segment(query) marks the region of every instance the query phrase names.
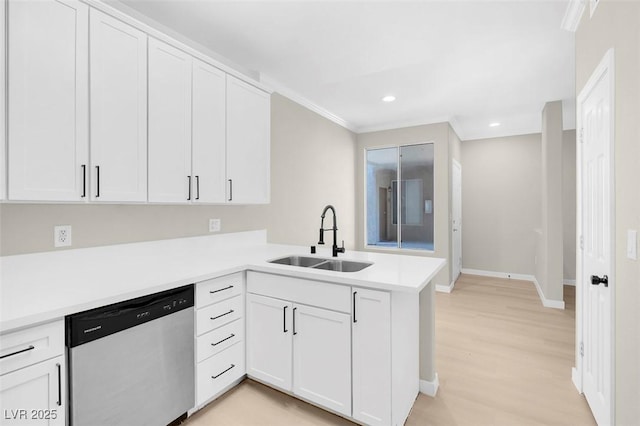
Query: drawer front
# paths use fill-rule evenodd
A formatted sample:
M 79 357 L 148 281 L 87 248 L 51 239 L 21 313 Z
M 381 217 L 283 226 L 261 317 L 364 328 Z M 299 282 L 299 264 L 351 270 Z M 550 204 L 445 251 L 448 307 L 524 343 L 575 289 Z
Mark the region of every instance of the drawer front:
M 200 362 L 218 353 L 235 344 L 244 340 L 244 323 L 242 319 L 239 319 L 202 335 L 197 338 L 197 362 Z
M 196 308 L 198 309 L 214 303 L 216 303 L 237 295 L 242 294 L 244 282 L 244 272 L 233 274 L 197 283 L 196 288 Z
M 198 336 L 215 329 L 221 326 L 229 323 L 243 316 L 244 306 L 244 301 L 243 296 L 239 295 L 232 298 L 201 309 L 197 310 L 197 323 L 196 327 Z
M 244 346 L 243 342 L 239 342 L 208 359 L 202 362 L 197 364 L 197 405 L 201 405 L 209 399 L 240 378 L 245 375 Z
M 349 286 L 346 286 L 323 282 L 290 277 L 272 274 L 249 271 L 247 273 L 247 292 L 318 307 L 347 313 L 351 313 L 351 290 Z
M 64 320 L 62 319 L 57 321 L 10 333 L 0 336 L 0 370 L 0 375 L 61 355 L 64 353 Z

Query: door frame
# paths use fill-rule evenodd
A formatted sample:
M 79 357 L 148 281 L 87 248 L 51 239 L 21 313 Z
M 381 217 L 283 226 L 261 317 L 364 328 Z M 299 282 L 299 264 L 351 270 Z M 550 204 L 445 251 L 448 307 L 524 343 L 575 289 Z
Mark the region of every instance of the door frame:
M 455 200 L 453 200 L 453 192 L 452 190 L 451 211 L 451 218 L 450 225 L 452 242 L 451 247 L 452 271 L 452 281 L 450 284 L 450 288 L 453 289 L 456 280 L 459 276 L 454 276 L 455 269 L 454 264 L 455 260 L 454 257 L 455 239 L 455 235 L 453 221 L 454 217 L 453 213 Z M 457 167 L 460 171 L 460 218 L 460 223 L 462 218 L 462 167 L 460 162 L 452 158 L 451 181 L 452 189 L 454 184 L 453 175 L 453 170 Z M 461 223 L 458 226 L 458 233 L 460 236 L 460 257 L 459 274 L 463 273 L 462 272 L 462 228 Z
M 610 214 L 610 255 L 611 269 L 609 276 L 611 327 L 611 345 L 609 349 L 611 354 L 610 377 L 610 424 L 615 424 L 615 336 L 615 296 L 616 292 L 615 247 L 615 231 L 616 227 L 615 214 L 615 75 L 615 65 L 614 48 L 609 48 L 576 99 L 577 116 L 576 177 L 577 181 L 576 202 L 576 325 L 576 340 L 575 357 L 576 367 L 572 369 L 572 380 L 578 391 L 583 394 L 583 365 L 581 351 L 584 327 L 584 291 L 583 286 L 587 285 L 585 280 L 583 268 L 583 251 L 582 247 L 583 221 L 582 197 L 583 183 L 582 157 L 583 153 L 582 144 L 583 123 L 582 114 L 582 104 L 585 99 L 592 91 L 604 75 L 609 75 L 610 112 L 609 116 L 610 122 L 610 181 L 609 190 L 611 195 Z

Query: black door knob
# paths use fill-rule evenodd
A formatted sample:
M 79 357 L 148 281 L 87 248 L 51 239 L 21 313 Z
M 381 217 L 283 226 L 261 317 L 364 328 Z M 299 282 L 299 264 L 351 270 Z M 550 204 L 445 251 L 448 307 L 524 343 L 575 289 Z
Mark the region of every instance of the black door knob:
M 591 278 L 591 284 L 593 285 L 597 285 L 601 284 L 601 283 L 605 285 L 605 287 L 608 287 L 608 277 L 607 275 L 603 275 L 603 277 L 600 277 L 596 275 L 592 275 Z

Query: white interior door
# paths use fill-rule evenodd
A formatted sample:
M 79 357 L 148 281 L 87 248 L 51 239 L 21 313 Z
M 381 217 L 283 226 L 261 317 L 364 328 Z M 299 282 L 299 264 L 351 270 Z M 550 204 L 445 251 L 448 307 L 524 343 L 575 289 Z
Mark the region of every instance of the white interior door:
M 462 183 L 461 178 L 461 167 L 460 163 L 453 159 L 452 166 L 452 238 L 453 242 L 452 265 L 453 269 L 452 282 L 455 282 L 460 274 L 462 266 L 462 206 L 461 187 Z
M 581 93 L 578 99 L 580 139 L 579 168 L 580 172 L 579 203 L 583 244 L 582 257 L 579 268 L 582 312 L 577 314 L 581 322 L 583 347 L 582 370 L 582 389 L 599 425 L 612 424 L 611 410 L 612 404 L 612 288 L 615 284 L 612 279 L 613 251 L 612 212 L 613 200 L 611 188 L 612 181 L 613 111 L 613 52 L 609 51 L 600 65 Z

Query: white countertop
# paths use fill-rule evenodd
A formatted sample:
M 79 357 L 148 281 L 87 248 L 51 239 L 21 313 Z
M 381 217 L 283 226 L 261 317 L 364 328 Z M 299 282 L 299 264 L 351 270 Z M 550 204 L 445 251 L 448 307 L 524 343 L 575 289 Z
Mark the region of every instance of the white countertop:
M 244 270 L 260 271 L 330 282 L 338 284 L 393 291 L 420 292 L 446 264 L 445 259 L 351 251 L 339 255 L 340 259 L 370 262 L 374 264 L 358 272 L 339 272 L 268 263 L 268 261 L 288 255 L 331 257 L 330 246 L 319 247 L 317 255 L 309 255 L 309 247 L 273 244 L 266 244 L 266 231 L 253 231 L 233 234 L 187 238 L 23 255 L 0 257 L 0 333 L 53 320 L 74 313 Z

